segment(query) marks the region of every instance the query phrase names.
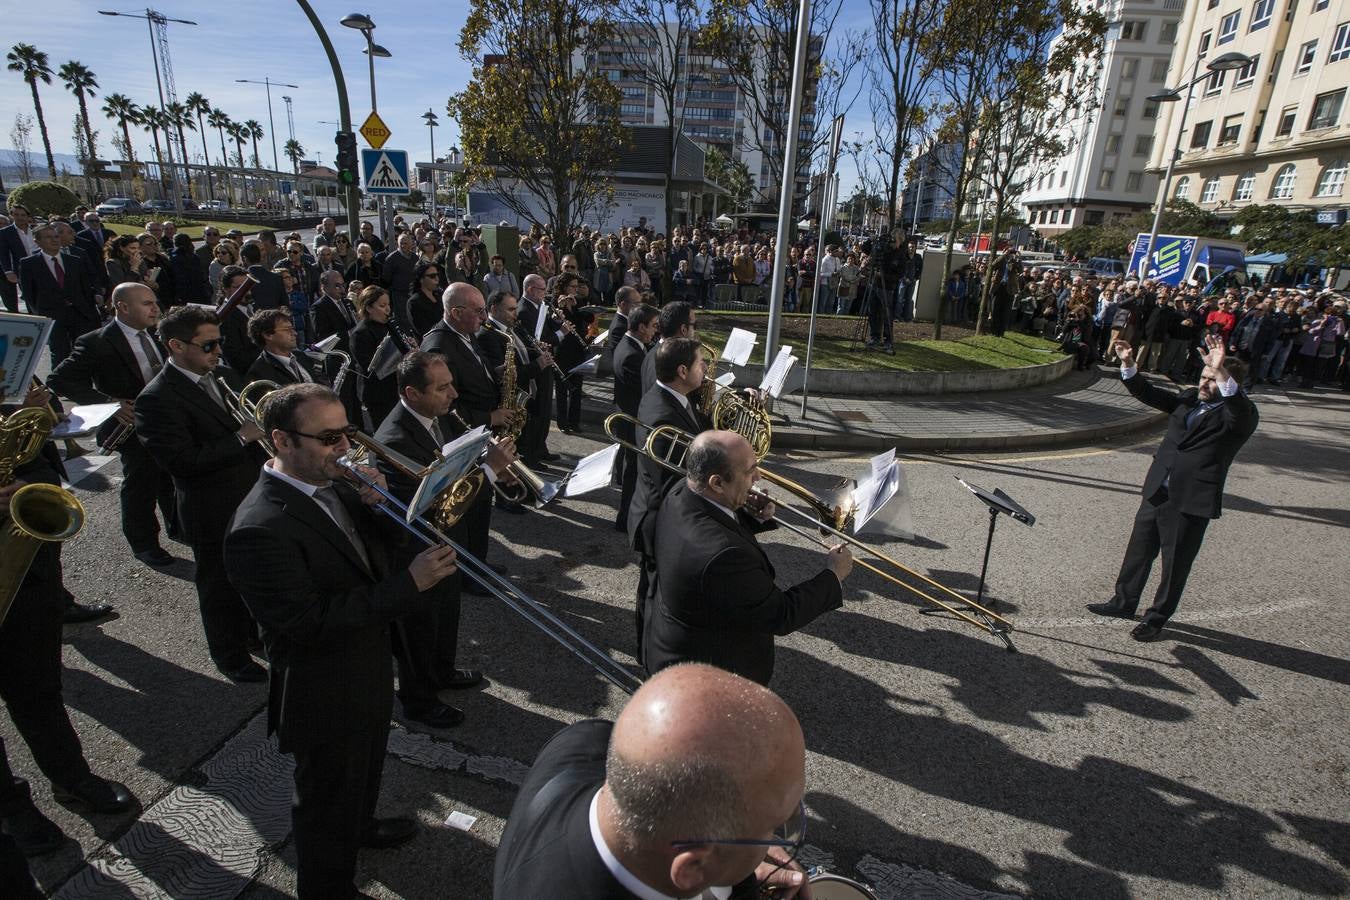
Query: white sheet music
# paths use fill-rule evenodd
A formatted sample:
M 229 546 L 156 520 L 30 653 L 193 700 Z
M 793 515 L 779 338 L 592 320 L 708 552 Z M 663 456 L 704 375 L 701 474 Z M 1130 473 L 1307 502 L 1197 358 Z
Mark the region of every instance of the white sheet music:
M 58 423 L 53 429 L 50 435 L 51 439 L 59 439 L 79 437 L 94 433 L 101 425 L 118 412 L 121 403 L 110 403 L 94 404 L 74 407 L 68 412 L 69 420 Z
M 757 342 L 756 335 L 752 332 L 737 327 L 733 327 L 721 355 L 721 359 L 741 366 L 747 365 L 751 353 Z
M 412 500 L 408 505 L 407 521 L 411 521 L 425 512 L 430 507 L 437 496 L 461 477 L 474 465 L 489 441 L 490 434 L 483 425 L 467 432 L 443 447 L 443 458 L 423 478 Z
M 563 493 L 565 497 L 574 497 L 610 485 L 615 459 L 620 448 L 619 444 L 613 444 L 589 455 L 580 461 L 567 480 Z
M 735 374 L 732 372 L 726 372 L 714 379 L 716 384 L 723 388 L 729 388 L 735 383 Z
M 792 347 L 785 345 L 780 347 L 778 353 L 760 385 L 759 389 L 776 399 L 780 396 L 785 384 L 788 373 L 797 359 L 792 353 Z
M 596 373 L 601 355 L 597 354 L 589 359 L 568 371 L 568 375 L 578 374 L 589 375 Z
M 541 305 L 538 311 L 534 333 L 534 337 L 537 342 L 541 339 L 545 320 L 549 317 L 549 312 L 547 307 Z

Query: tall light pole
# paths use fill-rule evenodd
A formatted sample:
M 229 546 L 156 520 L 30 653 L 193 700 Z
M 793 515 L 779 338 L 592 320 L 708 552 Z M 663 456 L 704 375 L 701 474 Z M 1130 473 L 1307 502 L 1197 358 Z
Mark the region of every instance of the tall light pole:
M 156 40 L 155 28 L 157 24 L 164 29 L 164 40 L 166 77 L 171 77 L 167 71 L 170 64 L 167 58 L 167 23 L 171 22 L 180 24 L 197 25 L 195 21 L 167 17 L 151 9 L 147 8 L 144 14 L 99 10 L 99 14 L 107 16 L 138 18 L 146 20 L 149 32 L 161 113 L 167 118 L 168 114 L 163 81 L 160 70 L 160 58 Z M 173 201 L 176 214 L 182 215 L 182 196 L 175 168 L 173 142 L 171 138 L 165 141 L 168 152 L 170 178 L 173 189 Z M 187 159 L 183 163 L 187 174 Z
M 438 118 L 430 107 L 421 117 L 427 124 L 429 132 L 430 146 L 430 157 L 432 165 L 431 174 L 431 215 L 434 221 L 435 215 L 436 191 L 436 184 L 438 172 L 436 168 L 436 160 L 434 148 L 434 130 L 438 125 Z
M 339 20 L 342 25 L 360 31 L 364 37 L 367 45 L 365 51 L 368 58 L 371 101 L 371 109 L 373 113 L 378 113 L 374 60 L 377 56 L 381 58 L 390 58 L 392 54 L 385 48 L 373 42 L 373 32 L 376 26 L 372 19 L 364 13 L 352 13 Z M 381 196 L 379 204 L 382 236 L 388 243 L 392 238 L 392 215 L 387 196 Z
M 269 126 L 271 130 L 272 146 L 274 158 L 274 171 L 279 171 L 279 159 L 277 150 L 276 133 L 273 116 L 273 110 L 270 90 L 270 86 L 286 87 L 298 90 L 298 85 L 270 81 L 270 77 L 265 76 L 264 80 L 260 81 L 248 79 L 235 79 L 236 83 L 262 84 L 266 87 L 269 121 Z
M 310 21 L 327 55 L 334 78 L 339 108 L 340 132 L 351 132 L 350 109 L 345 80 L 339 60 L 323 25 L 307 0 L 295 0 Z M 359 232 L 360 209 L 359 189 L 355 184 L 347 186 L 347 214 L 349 234 L 355 235 Z
M 1182 152 L 1181 146 L 1189 105 L 1195 85 L 1206 78 L 1212 77 L 1212 73 L 1244 68 L 1253 62 L 1252 57 L 1236 52 L 1221 54 L 1206 65 L 1207 72 L 1198 76 L 1199 58 L 1194 62 L 1191 80 L 1184 85 L 1149 96 L 1147 100 L 1159 103 L 1183 101 L 1181 90 L 1186 89 L 1176 140 L 1165 171 L 1161 194 L 1157 204 L 1148 244 L 1141 258 L 1139 276 L 1141 281 L 1147 276 L 1150 256 L 1156 256 L 1155 247 L 1160 227 L 1161 217 L 1168 198 L 1174 167 Z
M 293 113 L 293 100 L 288 94 L 282 97 L 287 109 L 288 135 L 289 140 L 295 140 Z

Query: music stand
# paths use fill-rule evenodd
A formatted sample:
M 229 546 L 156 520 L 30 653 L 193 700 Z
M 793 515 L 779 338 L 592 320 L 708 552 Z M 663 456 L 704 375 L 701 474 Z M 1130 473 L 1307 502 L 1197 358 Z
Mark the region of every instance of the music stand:
M 971 484 L 956 476 L 958 481 L 987 506 L 989 511 L 989 527 L 977 594 L 976 604 L 982 601 L 995 527 L 1001 513 L 1027 526 L 1033 526 L 1036 520 L 1034 516 L 1000 489 L 995 489 L 991 492 Z M 997 601 L 993 600 L 990 607 L 997 613 Z

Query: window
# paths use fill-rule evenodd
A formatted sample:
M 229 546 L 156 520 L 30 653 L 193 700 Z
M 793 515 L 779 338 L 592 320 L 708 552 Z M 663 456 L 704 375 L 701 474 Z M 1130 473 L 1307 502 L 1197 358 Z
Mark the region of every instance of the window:
M 1307 73 L 1311 68 L 1315 59 L 1317 44 L 1317 40 L 1313 40 L 1303 44 L 1300 50 L 1295 69 L 1293 74 L 1298 75 Z
M 1212 119 L 1195 124 L 1190 145 L 1192 149 L 1205 147 L 1208 143 L 1213 124 Z
M 1160 41 L 1165 44 L 1174 43 L 1177 35 L 1178 27 L 1178 23 L 1174 21 L 1162 23 L 1160 34 Z
M 1058 208 L 1050 211 L 1050 224 L 1057 224 L 1059 219 L 1059 212 Z
M 1334 127 L 1338 122 L 1346 91 L 1343 87 L 1339 90 L 1318 95 L 1314 103 L 1308 126 L 1309 130 L 1316 129 Z
M 1145 157 L 1150 154 L 1153 142 L 1153 135 L 1137 135 L 1134 148 L 1133 155 Z
M 1282 64 L 1284 51 L 1282 49 L 1276 51 L 1273 57 L 1269 73 L 1267 77 L 1267 83 L 1272 85 L 1276 82 L 1279 70 Z
M 1243 115 L 1241 114 L 1235 114 L 1224 118 L 1221 129 L 1218 141 L 1219 146 L 1238 143 Z
M 1121 136 L 1116 134 L 1112 134 L 1107 136 L 1105 147 L 1105 152 L 1112 154 L 1116 153 L 1119 151 Z
M 1219 0 L 1208 0 L 1207 9 L 1212 9 L 1216 8 L 1219 4 Z
M 1122 63 L 1121 78 L 1132 79 L 1137 76 L 1139 65 L 1139 59 L 1127 59 Z
M 1200 199 L 1200 203 L 1204 204 L 1217 202 L 1220 183 L 1219 177 L 1211 177 L 1204 182 Z
M 1113 111 L 1113 115 L 1117 117 L 1127 117 L 1130 101 L 1130 97 L 1117 97 Z
M 1249 201 L 1252 199 L 1255 180 L 1255 173 L 1250 171 L 1245 173 L 1237 180 L 1235 188 L 1234 197 L 1234 201 Z
M 1216 44 L 1221 45 L 1230 42 L 1236 38 L 1240 22 L 1240 10 L 1223 17 L 1220 23 L 1219 30 L 1219 34 Z
M 1210 47 L 1212 31 L 1204 31 L 1200 37 L 1197 53 L 1198 58 L 1202 60 L 1205 58 Z
M 1100 189 L 1111 189 L 1114 178 L 1114 170 L 1107 169 L 1103 169 L 1099 174 L 1097 181 L 1097 187 Z
M 1333 41 L 1332 47 L 1327 62 L 1335 62 L 1350 57 L 1350 21 L 1338 25 Z
M 1270 195 L 1271 199 L 1282 199 L 1287 200 L 1293 198 L 1296 178 L 1296 167 L 1292 164 L 1287 164 L 1278 171 L 1273 183 Z
M 1061 171 L 1060 186 L 1061 188 L 1065 187 L 1067 183 L 1067 178 L 1068 174 L 1067 170 Z
M 1165 59 L 1159 59 L 1153 61 L 1150 73 L 1150 81 L 1157 82 L 1161 82 L 1165 81 L 1167 75 L 1169 64 L 1169 60 Z
M 1292 21 L 1296 12 L 1298 0 L 1290 0 L 1284 17 L 1286 22 Z M 1327 0 L 1317 0 L 1325 7 Z
M 1236 71 L 1235 75 L 1234 88 L 1241 87 L 1251 83 L 1254 79 L 1259 66 L 1260 56 L 1256 55 L 1252 57 L 1251 62 Z
M 1140 191 L 1142 180 L 1142 172 L 1132 171 L 1127 174 L 1125 186 L 1126 192 L 1136 193 Z
M 1315 193 L 1315 197 L 1337 197 L 1341 196 L 1347 172 L 1347 162 L 1343 159 L 1333 162 L 1324 169 L 1319 179 Z
M 1266 110 L 1259 110 L 1257 123 L 1252 133 L 1250 140 L 1253 144 L 1259 143 L 1266 119 Z
M 1329 4 L 1329 0 L 1315 0 L 1313 7 L 1314 12 L 1326 9 Z
M 1248 32 L 1256 31 L 1269 25 L 1275 5 L 1275 0 L 1256 0 L 1252 8 L 1252 19 Z
M 1148 24 L 1146 20 L 1131 20 L 1122 23 L 1121 32 L 1121 40 L 1133 40 L 1140 41 L 1144 40 Z
M 1173 199 L 1179 201 L 1187 201 L 1189 198 L 1190 180 L 1190 176 L 1183 176 L 1177 182 L 1174 192 Z
M 1227 70 L 1218 70 L 1211 73 L 1205 84 L 1203 92 L 1205 96 L 1211 96 L 1220 93 L 1226 78 Z
M 640 105 L 634 104 L 621 104 L 620 111 L 621 116 L 630 116 L 645 117 L 647 110 L 645 104 Z
M 1275 137 L 1286 137 L 1292 133 L 1296 118 L 1297 106 L 1284 108 L 1283 112 L 1282 110 Z
M 1142 112 L 1142 117 L 1146 119 L 1156 119 L 1158 113 L 1159 107 L 1158 101 L 1150 100 L 1146 100 Z

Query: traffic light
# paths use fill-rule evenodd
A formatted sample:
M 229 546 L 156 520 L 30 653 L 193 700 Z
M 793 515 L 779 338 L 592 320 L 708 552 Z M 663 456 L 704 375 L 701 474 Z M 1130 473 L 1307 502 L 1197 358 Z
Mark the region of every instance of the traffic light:
M 338 131 L 335 137 L 335 142 L 337 146 L 337 177 L 340 184 L 344 186 L 352 186 L 357 184 L 359 180 L 358 169 L 358 158 L 355 134 L 348 131 Z

